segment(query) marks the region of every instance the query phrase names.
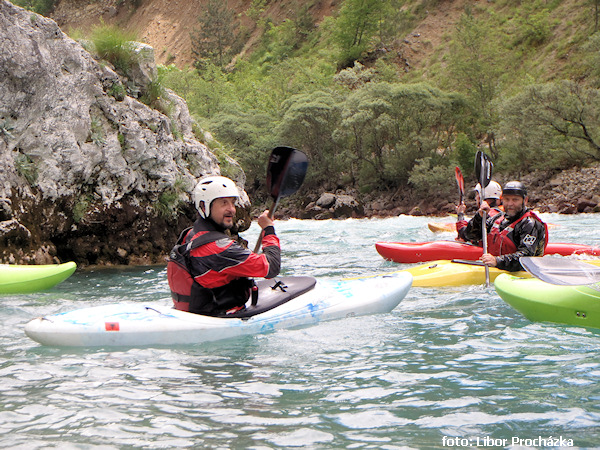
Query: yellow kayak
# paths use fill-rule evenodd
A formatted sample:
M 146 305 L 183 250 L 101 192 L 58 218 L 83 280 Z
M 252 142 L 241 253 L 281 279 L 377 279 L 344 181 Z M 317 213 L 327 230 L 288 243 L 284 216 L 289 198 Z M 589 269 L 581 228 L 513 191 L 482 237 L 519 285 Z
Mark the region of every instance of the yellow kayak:
M 428 228 L 433 232 L 456 232 L 456 223 L 454 222 L 429 222 L 428 224 Z
M 435 287 L 456 286 L 485 284 L 485 267 L 480 265 L 476 265 L 457 263 L 447 260 L 437 260 L 390 273 L 390 275 L 400 272 L 409 272 L 413 277 L 412 287 Z M 526 278 L 533 278 L 527 271 L 509 272 L 492 267 L 489 267 L 490 282 L 493 282 L 500 274 L 509 274 L 517 277 Z M 600 267 L 600 259 L 583 261 Z M 372 276 L 382 276 L 380 274 Z
M 412 267 L 404 270 L 413 275 L 413 286 L 418 287 L 432 287 L 453 286 L 485 284 L 485 266 L 457 263 L 447 260 L 438 260 Z M 527 271 L 509 272 L 492 267 L 489 270 L 490 282 L 494 281 L 496 277 L 503 273 L 507 273 L 521 277 L 532 277 Z
M 429 230 L 435 233 L 442 232 L 456 232 L 456 222 L 430 222 L 426 225 L 428 225 Z M 549 229 L 559 226 L 557 224 L 547 223 Z M 470 219 L 464 219 L 468 221 Z
M 449 260 L 439 260 L 388 273 L 388 276 L 402 272 L 409 272 L 413 277 L 412 287 L 433 287 L 456 286 L 481 284 L 485 283 L 485 266 L 456 263 Z M 513 275 L 521 277 L 532 277 L 527 271 L 509 272 L 490 267 L 490 282 L 494 281 L 496 277 L 503 273 L 507 273 Z M 381 276 L 383 274 L 378 274 L 371 277 Z M 365 277 L 356 277 L 347 279 L 363 278 Z

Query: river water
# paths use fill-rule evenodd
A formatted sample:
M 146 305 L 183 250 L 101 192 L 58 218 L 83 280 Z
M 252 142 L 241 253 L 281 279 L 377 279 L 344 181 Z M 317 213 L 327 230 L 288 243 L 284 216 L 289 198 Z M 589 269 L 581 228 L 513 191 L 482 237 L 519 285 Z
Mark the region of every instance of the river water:
M 528 321 L 500 299 L 492 287 L 478 286 L 443 288 L 413 288 L 393 313 L 337 320 L 305 328 L 179 348 L 63 349 L 43 347 L 25 337 L 22 326 L 34 316 L 127 300 L 170 303 L 165 267 L 142 267 L 79 271 L 49 292 L 0 297 L 0 445 L 4 448 L 38 449 L 209 448 L 437 449 L 466 446 L 484 448 L 546 448 L 571 445 L 581 448 L 600 448 L 600 331 Z M 374 248 L 375 241 L 422 241 L 454 238 L 450 233 L 434 235 L 425 225 L 431 218 L 402 216 L 388 219 L 330 221 L 280 221 L 275 224 L 282 243 L 284 275 L 312 275 L 318 278 L 339 278 L 397 270 L 401 266 L 381 259 Z M 547 214 L 544 219 L 559 226 L 551 229 L 551 241 L 600 245 L 600 214 L 565 216 Z M 254 226 L 244 236 L 253 244 L 259 232 Z

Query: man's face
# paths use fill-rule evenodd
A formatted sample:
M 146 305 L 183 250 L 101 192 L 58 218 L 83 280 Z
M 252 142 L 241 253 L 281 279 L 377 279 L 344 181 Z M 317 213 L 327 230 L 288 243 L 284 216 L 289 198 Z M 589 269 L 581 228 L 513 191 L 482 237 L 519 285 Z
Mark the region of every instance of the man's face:
M 514 216 L 521 212 L 525 205 L 525 199 L 518 195 L 502 195 L 502 203 L 504 207 L 506 214 L 510 217 Z
M 228 197 L 224 198 L 217 198 L 212 202 L 210 212 L 210 218 L 217 224 L 226 229 L 232 229 L 234 222 L 234 218 L 236 211 L 235 203 L 237 199 L 236 197 Z

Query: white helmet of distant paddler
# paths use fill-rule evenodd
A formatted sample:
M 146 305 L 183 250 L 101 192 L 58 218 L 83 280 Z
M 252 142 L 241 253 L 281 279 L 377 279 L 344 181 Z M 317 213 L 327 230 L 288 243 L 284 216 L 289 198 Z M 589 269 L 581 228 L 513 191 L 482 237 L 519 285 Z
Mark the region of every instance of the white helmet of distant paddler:
M 485 188 L 485 199 L 491 198 L 496 199 L 500 199 L 502 194 L 502 189 L 499 183 L 494 181 L 490 181 L 488 185 Z M 481 199 L 481 186 L 479 183 L 475 186 L 474 190 L 478 193 Z
M 223 198 L 232 197 L 239 198 L 240 196 L 238 189 L 234 182 L 230 179 L 222 176 L 210 176 L 201 179 L 196 186 L 193 192 L 193 199 L 197 210 L 201 217 L 205 219 L 210 215 L 210 208 L 212 201 L 218 198 Z

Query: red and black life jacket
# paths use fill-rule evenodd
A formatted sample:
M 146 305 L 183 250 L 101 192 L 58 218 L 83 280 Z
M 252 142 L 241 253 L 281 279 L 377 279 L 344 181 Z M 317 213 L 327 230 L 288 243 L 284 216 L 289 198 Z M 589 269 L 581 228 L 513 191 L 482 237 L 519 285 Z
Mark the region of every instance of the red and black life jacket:
M 503 229 L 500 231 L 500 226 L 504 219 L 504 216 L 497 218 L 494 223 L 487 237 L 488 252 L 493 255 L 498 256 L 514 253 L 518 251 L 517 245 L 515 243 L 509 236 L 517 224 L 526 218 L 531 217 L 544 225 L 545 231 L 545 236 L 544 249 L 546 248 L 548 241 L 548 227 L 533 211 L 529 210 L 526 213 Z
M 252 295 L 252 304 L 256 304 L 258 293 L 254 280 L 242 277 L 220 287 L 211 289 L 204 287 L 198 283 L 190 272 L 190 266 L 189 260 L 191 251 L 196 248 L 221 239 L 231 239 L 226 234 L 218 231 L 207 231 L 185 243 L 188 233 L 192 232 L 195 237 L 198 231 L 191 227 L 184 230 L 170 253 L 167 266 L 167 276 L 175 309 L 206 315 L 219 315 L 233 308 L 242 307 Z

